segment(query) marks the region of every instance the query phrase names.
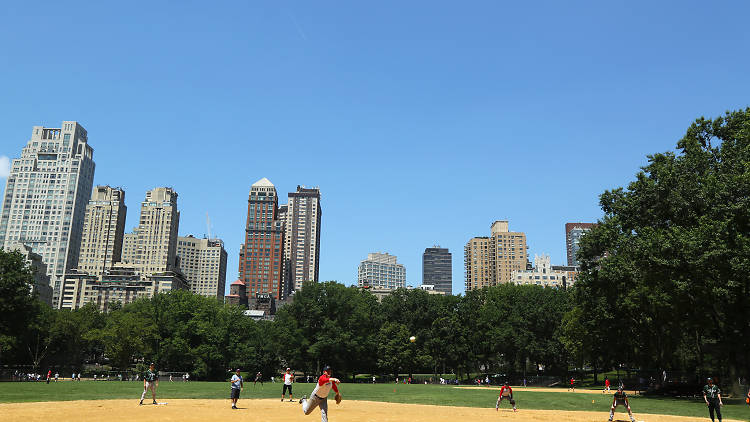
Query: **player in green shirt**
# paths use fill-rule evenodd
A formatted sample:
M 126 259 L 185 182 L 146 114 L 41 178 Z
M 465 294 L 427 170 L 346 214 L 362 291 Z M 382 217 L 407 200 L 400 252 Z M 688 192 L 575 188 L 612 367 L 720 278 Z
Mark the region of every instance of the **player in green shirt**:
M 152 393 L 153 403 L 155 405 L 157 404 L 156 399 L 156 394 L 155 392 L 158 385 L 159 376 L 157 371 L 155 371 L 155 367 L 154 363 L 151 363 L 148 370 L 143 373 L 144 389 L 139 404 L 142 405 L 146 394 L 149 389 L 150 389 Z
M 715 421 L 714 416 L 715 412 L 719 422 L 723 421 L 720 409 L 723 405 L 721 397 L 721 391 L 718 386 L 714 385 L 712 378 L 707 378 L 707 384 L 703 388 L 703 396 L 709 410 L 709 415 L 712 421 Z
M 635 422 L 631 409 L 629 405 L 629 401 L 627 395 L 623 389 L 624 388 L 621 383 L 617 390 L 614 394 L 613 401 L 610 411 L 609 422 L 613 421 L 615 411 L 618 405 L 622 405 L 626 408 L 631 421 Z

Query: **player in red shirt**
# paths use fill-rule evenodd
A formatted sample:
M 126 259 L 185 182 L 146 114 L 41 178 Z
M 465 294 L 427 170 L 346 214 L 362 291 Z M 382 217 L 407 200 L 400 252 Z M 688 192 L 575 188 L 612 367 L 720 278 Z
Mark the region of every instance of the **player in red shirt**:
M 574 393 L 575 391 L 575 379 L 572 377 L 571 376 L 570 383 L 568 391 L 573 390 Z
M 503 399 L 508 399 L 515 413 L 517 410 L 513 396 L 512 388 L 509 385 L 507 381 L 506 381 L 500 390 L 498 398 L 496 404 L 496 411 L 499 411 L 499 406 Z
M 321 411 L 321 422 L 328 422 L 327 415 L 328 409 L 327 398 L 332 388 L 336 394 L 335 398 L 337 405 L 341 400 L 341 396 L 338 390 L 337 384 L 341 381 L 338 379 L 330 376 L 332 372 L 330 366 L 325 366 L 323 369 L 323 373 L 319 378 L 317 383 L 309 399 L 307 399 L 305 395 L 299 402 L 305 415 L 309 415 L 316 407 L 320 407 Z
M 605 375 L 605 389 L 604 387 L 603 393 L 607 393 L 610 392 L 610 380 Z

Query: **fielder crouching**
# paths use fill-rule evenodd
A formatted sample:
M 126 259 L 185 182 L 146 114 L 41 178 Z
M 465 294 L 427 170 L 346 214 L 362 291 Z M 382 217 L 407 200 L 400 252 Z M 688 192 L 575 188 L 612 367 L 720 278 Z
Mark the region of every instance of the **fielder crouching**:
M 339 379 L 330 377 L 332 372 L 330 366 L 325 366 L 323 369 L 323 373 L 319 378 L 317 383 L 309 399 L 304 396 L 299 402 L 305 415 L 309 415 L 317 407 L 319 407 L 321 411 L 321 422 L 328 422 L 327 415 L 328 409 L 327 398 L 332 388 L 336 394 L 335 399 L 337 404 L 339 404 L 341 400 L 341 396 L 338 390 L 337 384 L 341 382 Z
M 508 399 L 512 407 L 514 412 L 517 412 L 516 403 L 513 397 L 512 389 L 510 386 L 507 381 L 506 381 L 500 390 L 498 398 L 496 404 L 496 411 L 499 411 L 499 406 L 504 399 Z

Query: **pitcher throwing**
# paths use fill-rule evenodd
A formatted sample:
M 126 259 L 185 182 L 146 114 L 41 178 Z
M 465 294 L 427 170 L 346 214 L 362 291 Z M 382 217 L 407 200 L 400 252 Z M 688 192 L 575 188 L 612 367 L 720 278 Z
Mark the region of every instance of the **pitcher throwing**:
M 299 402 L 305 415 L 309 415 L 317 407 L 319 407 L 321 411 L 321 422 L 328 422 L 327 415 L 328 409 L 327 398 L 332 388 L 336 394 L 335 399 L 337 404 L 339 404 L 342 398 L 338 390 L 337 384 L 341 382 L 339 379 L 330 377 L 332 372 L 330 366 L 325 366 L 323 369 L 323 373 L 319 378 L 317 383 L 309 399 L 304 396 Z

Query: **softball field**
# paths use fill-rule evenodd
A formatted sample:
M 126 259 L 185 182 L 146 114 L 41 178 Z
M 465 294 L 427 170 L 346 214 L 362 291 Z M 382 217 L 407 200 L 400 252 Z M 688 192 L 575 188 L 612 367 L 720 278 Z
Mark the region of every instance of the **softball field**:
M 239 399 L 240 410 L 231 410 L 229 400 L 183 399 L 169 400 L 167 405 L 148 405 L 138 406 L 138 399 L 126 400 L 109 400 L 20 403 L 0 404 L 0 413 L 3 421 L 50 422 L 106 421 L 111 422 L 145 420 L 184 422 L 196 421 L 209 422 L 225 422 L 229 420 L 252 420 L 274 422 L 320 422 L 320 413 L 317 409 L 310 415 L 306 416 L 302 414 L 300 405 L 296 402 L 283 402 L 271 399 Z M 525 422 L 605 422 L 609 413 L 601 412 L 584 412 L 545 410 L 520 410 L 515 414 L 507 408 L 497 411 L 485 408 L 452 407 L 345 400 L 338 406 L 329 399 L 329 420 L 353 422 L 450 422 L 476 420 L 489 421 L 493 420 Z M 697 418 L 660 415 L 635 415 L 638 421 L 655 422 L 693 422 Z M 629 422 L 626 413 L 616 413 L 616 420 Z

